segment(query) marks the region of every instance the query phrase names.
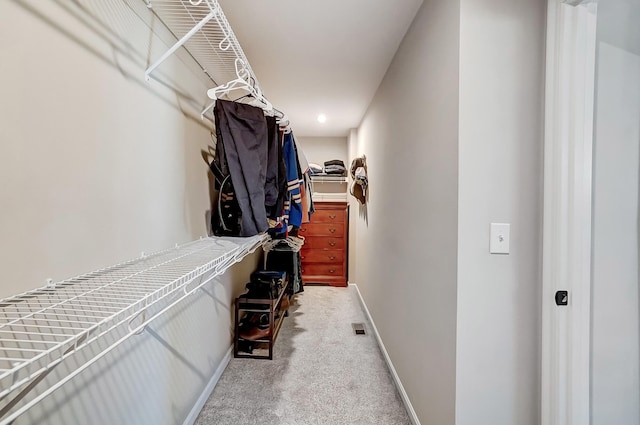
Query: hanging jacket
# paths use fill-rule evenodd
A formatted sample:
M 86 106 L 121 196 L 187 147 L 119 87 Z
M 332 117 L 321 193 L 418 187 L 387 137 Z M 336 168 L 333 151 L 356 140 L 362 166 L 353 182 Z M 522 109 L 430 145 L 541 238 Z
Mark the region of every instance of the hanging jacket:
M 223 175 L 230 175 L 232 200 L 237 202 L 242 215 L 239 217 L 241 225 L 236 236 L 252 236 L 267 230 L 269 226 L 265 206 L 265 187 L 269 154 L 268 144 L 269 140 L 267 122 L 261 109 L 245 104 L 217 99 L 214 109 L 216 125 L 217 143 L 214 164 Z
M 293 135 L 290 133 L 284 135 L 283 155 L 286 167 L 287 185 L 287 197 L 285 203 L 285 212 L 284 216 L 287 224 L 292 225 L 296 227 L 300 227 L 302 223 L 302 201 L 300 187 L 299 168 Z

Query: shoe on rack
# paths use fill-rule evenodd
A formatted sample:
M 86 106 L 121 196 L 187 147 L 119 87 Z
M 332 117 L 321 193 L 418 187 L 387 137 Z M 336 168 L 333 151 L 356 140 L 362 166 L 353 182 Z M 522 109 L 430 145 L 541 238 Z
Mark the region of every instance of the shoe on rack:
M 289 295 L 284 295 L 280 305 L 280 309 L 281 311 L 285 311 L 289 309 L 290 305 L 290 300 Z
M 278 308 L 275 318 L 279 319 L 281 314 L 284 312 L 286 318 L 288 315 L 288 310 L 290 306 L 290 300 L 289 295 L 284 294 L 282 299 Z
M 240 331 L 240 338 L 251 341 L 268 338 L 271 333 L 269 327 L 269 314 L 261 314 L 259 318 L 259 322 L 255 326 L 244 329 Z
M 244 315 L 244 317 L 240 320 L 239 325 L 240 330 L 247 329 L 257 326 L 260 320 L 260 314 L 258 313 L 249 312 Z

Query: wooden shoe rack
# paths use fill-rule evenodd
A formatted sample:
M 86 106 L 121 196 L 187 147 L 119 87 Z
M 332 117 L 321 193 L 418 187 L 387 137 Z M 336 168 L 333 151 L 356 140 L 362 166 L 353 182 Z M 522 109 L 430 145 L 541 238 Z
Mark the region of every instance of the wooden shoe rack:
M 281 311 L 280 307 L 286 295 L 290 293 L 289 287 L 291 283 L 287 276 L 284 287 L 280 291 L 277 297 L 272 299 L 238 297 L 235 301 L 235 322 L 234 345 L 234 358 L 273 359 L 273 348 L 284 319 L 288 314 L 288 310 Z M 243 313 L 256 313 L 269 315 L 269 329 L 268 336 L 264 338 L 255 340 L 247 340 L 240 337 L 240 320 Z M 257 308 L 260 306 L 266 306 L 266 308 Z

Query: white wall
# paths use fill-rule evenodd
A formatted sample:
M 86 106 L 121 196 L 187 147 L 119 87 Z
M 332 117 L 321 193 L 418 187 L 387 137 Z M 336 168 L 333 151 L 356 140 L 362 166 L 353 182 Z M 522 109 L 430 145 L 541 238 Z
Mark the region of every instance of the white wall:
M 157 76 L 161 81 L 144 82 L 144 67 L 166 50 L 169 37 L 155 21 L 158 36 L 150 36 L 150 13 L 142 1 L 119 0 L 64 2 L 19 1 L 0 2 L 0 97 L 0 155 L 2 159 L 0 192 L 0 298 L 43 285 L 46 278 L 61 279 L 93 270 L 206 235 L 206 212 L 210 209 L 209 178 L 201 153 L 211 144 L 209 126 L 199 118 L 199 110 L 207 103 L 206 88 L 210 84 L 188 56 L 180 53 L 162 65 Z M 134 338 L 82 374 L 16 423 L 85 424 L 181 424 L 218 365 L 231 343 L 230 301 L 239 292 L 258 259 L 254 255 L 199 294 L 177 306 L 139 337 Z M 47 378 L 49 384 L 65 368 L 63 364 Z
M 357 220 L 357 282 L 421 423 L 532 425 L 539 423 L 540 327 L 540 262 L 542 187 L 543 81 L 546 1 L 542 0 L 492 0 L 455 2 L 434 0 L 425 2 L 408 33 L 358 131 L 357 154 L 367 154 L 372 195 L 364 219 Z M 511 254 L 505 257 L 488 255 L 490 222 L 507 222 L 512 224 Z
M 194 107 L 188 103 L 204 104 L 206 86 L 192 70 L 173 58 L 159 76 L 177 86 L 176 90 L 168 89 L 156 82 L 144 82 L 144 67 L 148 49 L 149 29 L 123 2 L 110 0 L 101 8 L 85 0 L 86 12 L 70 3 L 25 1 L 0 3 L 0 40 L 13 40 L 3 44 L 0 63 L 0 140 L 0 156 L 5 164 L 0 169 L 2 209 L 0 225 L 0 257 L 4 259 L 0 272 L 0 297 L 43 285 L 48 277 L 58 280 L 136 257 L 143 251 L 152 252 L 206 235 L 205 213 L 210 206 L 207 167 L 199 153 L 210 144 L 209 130 L 201 120 L 184 115 Z M 106 33 L 98 22 L 110 22 L 123 33 L 124 41 Z M 154 37 L 150 56 L 156 59 L 166 46 Z M 71 12 L 78 13 L 86 22 L 74 18 Z M 178 91 L 184 91 L 187 97 L 178 97 Z
M 459 2 L 448 0 L 425 0 L 393 61 L 358 130 L 358 146 L 354 154 L 367 154 L 370 194 L 366 215 L 358 218 L 357 237 L 357 282 L 396 369 L 421 422 L 425 424 L 454 425 L 457 222 L 457 177 Z
M 598 50 L 596 110 L 596 132 L 594 152 L 594 176 L 592 276 L 592 425 L 622 424 L 635 425 L 640 423 L 640 322 L 638 279 L 639 232 L 638 223 L 640 163 L 640 59 L 636 47 L 640 42 L 637 36 L 637 23 L 640 18 L 640 5 L 633 1 L 600 2 L 598 13 Z
M 495 425 L 539 425 L 541 273 L 543 105 L 544 52 L 546 0 L 461 0 L 460 75 L 460 127 L 459 150 L 457 371 L 456 388 L 456 423 L 460 425 L 490 424 Z M 489 229 L 492 222 L 511 223 L 511 252 L 509 256 L 489 254 Z
M 349 263 L 348 280 L 351 283 L 357 283 L 357 234 L 358 222 L 360 219 L 360 211 L 366 207 L 360 205 L 356 198 L 349 193 L 347 196 L 350 210 L 349 215 L 349 246 L 348 259 Z M 348 153 L 349 163 L 358 156 L 358 133 L 357 129 L 351 129 L 348 140 Z M 353 180 L 349 174 L 349 185 L 346 191 L 349 191 L 353 182 Z
M 348 152 L 348 140 L 344 137 L 296 137 L 296 141 L 302 148 L 309 162 L 317 163 L 321 166 L 327 161 L 336 159 L 344 161 L 346 167 L 350 166 Z
M 348 151 L 348 139 L 343 137 L 296 137 L 296 141 L 303 150 L 309 162 L 323 166 L 324 162 L 335 159 L 342 160 L 348 170 L 350 165 Z M 347 184 L 328 182 L 314 182 L 314 191 L 320 193 L 344 193 L 347 189 Z

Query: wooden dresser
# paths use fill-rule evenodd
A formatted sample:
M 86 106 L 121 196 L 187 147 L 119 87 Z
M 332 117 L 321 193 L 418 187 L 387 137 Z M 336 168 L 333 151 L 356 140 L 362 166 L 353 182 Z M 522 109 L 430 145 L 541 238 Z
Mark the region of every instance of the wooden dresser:
M 301 251 L 302 277 L 305 284 L 310 283 L 329 284 L 333 286 L 347 286 L 348 231 L 348 204 L 344 202 L 314 202 L 315 212 L 311 215 L 311 223 L 305 223 L 300 230 L 300 235 L 305 237 L 305 243 Z

